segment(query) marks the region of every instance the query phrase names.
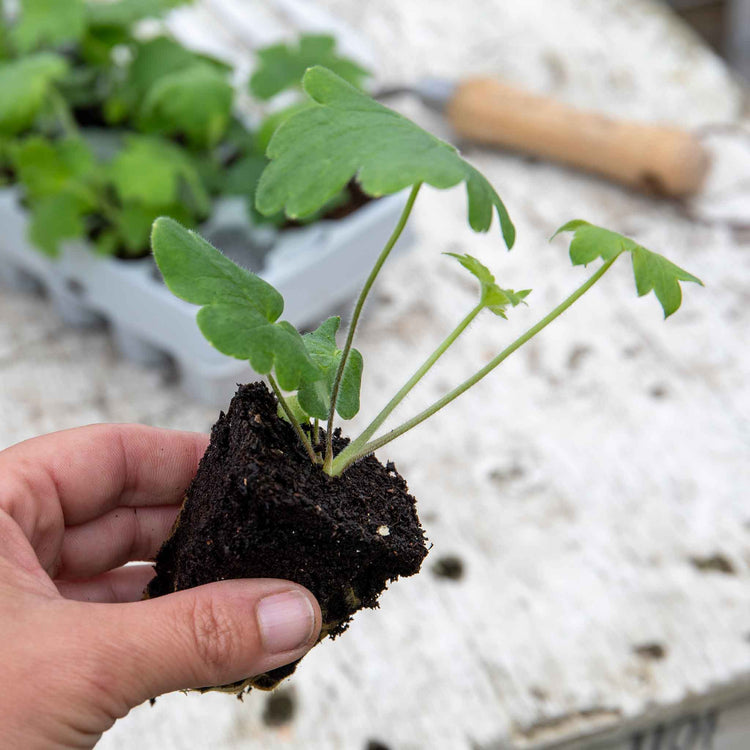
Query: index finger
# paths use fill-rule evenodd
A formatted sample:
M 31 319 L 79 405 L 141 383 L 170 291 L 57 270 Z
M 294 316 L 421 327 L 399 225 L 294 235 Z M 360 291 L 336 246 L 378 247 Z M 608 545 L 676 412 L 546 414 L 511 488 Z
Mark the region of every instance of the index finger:
M 110 424 L 75 428 L 24 441 L 0 453 L 0 473 L 3 477 L 3 488 L 0 492 L 0 506 L 20 524 L 28 536 L 61 512 L 65 525 L 77 525 L 95 518 L 118 506 L 166 505 L 179 503 L 196 471 L 209 439 L 207 435 L 135 425 Z

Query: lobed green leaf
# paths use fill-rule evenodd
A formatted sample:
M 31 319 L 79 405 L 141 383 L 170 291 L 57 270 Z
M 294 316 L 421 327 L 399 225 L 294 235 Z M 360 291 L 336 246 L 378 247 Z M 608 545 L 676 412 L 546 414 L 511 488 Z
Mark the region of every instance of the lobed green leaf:
M 473 256 L 466 254 L 458 254 L 449 252 L 444 254 L 454 258 L 480 282 L 480 303 L 496 315 L 507 319 L 506 309 L 509 305 L 513 307 L 525 302 L 525 298 L 531 293 L 530 289 L 515 291 L 511 289 L 504 289 L 498 286 L 493 275 L 486 266 Z
M 687 281 L 703 285 L 701 280 L 673 263 L 663 256 L 647 249 L 631 239 L 617 233 L 581 220 L 574 220 L 564 225 L 554 233 L 553 238 L 562 232 L 573 232 L 569 253 L 573 265 L 586 265 L 600 257 L 605 262 L 615 258 L 625 251 L 630 253 L 638 296 L 644 296 L 653 290 L 663 310 L 664 318 L 668 317 L 679 309 L 683 297 L 679 281 Z
M 63 78 L 68 68 L 66 61 L 60 56 L 50 53 L 40 53 L 0 64 L 0 134 L 11 136 L 17 135 L 30 127 L 46 103 L 55 82 Z
M 493 213 L 497 214 L 506 244 L 511 247 L 515 238 L 515 231 L 501 200 L 490 184 L 477 170 L 462 159 L 454 147 L 438 139 L 402 116 L 378 103 L 331 71 L 321 67 L 312 67 L 304 74 L 303 87 L 313 101 L 313 105 L 294 114 L 279 126 L 269 144 L 267 154 L 271 160 L 259 183 L 256 204 L 261 213 L 268 215 L 284 210 L 290 218 L 299 218 L 312 214 L 339 192 L 355 176 L 364 192 L 375 197 L 398 192 L 419 182 L 443 189 L 466 183 L 469 222 L 474 231 L 487 231 L 491 225 Z
M 14 161 L 18 176 L 28 198 L 33 199 L 53 196 L 63 192 L 80 192 L 84 182 L 94 172 L 95 162 L 92 152 L 83 140 L 74 138 L 53 142 L 39 136 L 32 136 L 19 144 L 15 151 Z
M 142 126 L 146 130 L 166 135 L 184 135 L 191 144 L 199 147 L 214 146 L 225 133 L 230 121 L 234 97 L 234 91 L 226 76 L 214 67 L 202 62 L 161 77 L 149 90 L 142 107 Z
M 87 204 L 77 196 L 70 193 L 60 193 L 55 195 L 47 195 L 34 202 L 30 208 L 29 227 L 29 238 L 42 252 L 51 257 L 57 257 L 60 252 L 61 243 L 66 240 L 80 238 L 84 233 L 84 216 L 87 210 Z
M 11 32 L 12 39 L 21 53 L 28 53 L 43 46 L 54 47 L 65 43 L 79 41 L 86 29 L 86 12 L 84 0 L 20 0 L 19 17 Z
M 229 67 L 207 56 L 200 55 L 185 48 L 173 39 L 161 36 L 134 45 L 134 57 L 127 69 L 124 79 L 110 96 L 105 104 L 105 111 L 110 121 L 117 122 L 138 115 L 152 88 L 162 79 L 173 74 L 179 74 L 198 64 L 208 65 L 220 72 L 229 73 Z
M 207 214 L 210 210 L 210 200 L 197 169 L 185 152 L 173 143 L 155 136 L 138 135 L 128 137 L 123 148 L 108 166 L 107 173 L 122 203 L 137 202 L 147 206 L 165 207 L 182 201 L 181 186 L 186 186 L 198 213 Z
M 303 380 L 312 380 L 320 376 L 319 369 L 309 356 L 302 336 L 287 322 L 277 320 L 283 311 L 283 298 L 272 286 L 256 275 L 239 267 L 201 237 L 171 219 L 162 217 L 153 224 L 152 245 L 154 256 L 167 286 L 177 297 L 202 307 L 197 316 L 198 325 L 209 342 L 224 354 L 248 361 L 257 372 L 265 374 L 275 371 L 280 387 L 285 390 L 295 390 Z
M 368 71 L 352 61 L 336 54 L 334 37 L 327 35 L 302 35 L 296 45 L 276 44 L 257 51 L 258 65 L 250 80 L 250 90 L 255 97 L 262 100 L 268 100 L 282 91 L 298 87 L 305 72 L 310 66 L 321 65 L 329 69 L 351 84 L 360 87 L 364 79 L 370 75 Z
M 679 281 L 686 281 L 696 283 L 703 286 L 702 281 L 670 261 L 666 258 L 641 246 L 636 246 L 631 253 L 632 261 L 638 296 L 644 296 L 653 290 L 662 307 L 665 318 L 669 316 L 678 310 L 682 301 L 682 294 Z
M 298 393 L 299 404 L 309 416 L 323 420 L 328 419 L 335 380 L 343 352 L 337 347 L 336 336 L 340 323 L 340 317 L 331 317 L 325 321 L 314 331 L 303 336 L 306 348 L 311 358 L 323 374 L 312 380 L 305 379 L 301 382 Z M 347 360 L 339 390 L 336 406 L 337 413 L 344 419 L 351 419 L 358 413 L 360 405 L 360 395 L 363 361 L 361 353 L 357 349 L 352 349 Z

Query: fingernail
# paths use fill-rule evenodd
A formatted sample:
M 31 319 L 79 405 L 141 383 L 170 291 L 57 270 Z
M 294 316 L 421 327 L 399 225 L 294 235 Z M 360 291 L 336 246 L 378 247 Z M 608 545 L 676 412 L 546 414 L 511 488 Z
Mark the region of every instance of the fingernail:
M 257 610 L 257 618 L 263 644 L 267 653 L 275 654 L 297 649 L 306 644 L 311 637 L 315 622 L 315 616 L 313 608 L 307 597 L 298 591 L 289 591 L 284 593 L 267 596 L 258 603 Z

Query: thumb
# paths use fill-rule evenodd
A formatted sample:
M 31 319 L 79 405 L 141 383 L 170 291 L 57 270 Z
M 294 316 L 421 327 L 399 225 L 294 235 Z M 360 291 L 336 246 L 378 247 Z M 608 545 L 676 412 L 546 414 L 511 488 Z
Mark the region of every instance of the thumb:
M 95 605 L 99 623 L 95 631 L 103 642 L 99 650 L 103 658 L 115 660 L 109 667 L 116 667 L 118 690 L 131 707 L 151 697 L 175 690 L 227 684 L 282 666 L 302 657 L 316 642 L 321 626 L 320 609 L 312 594 L 304 588 L 291 582 L 269 579 L 250 580 L 228 580 L 178 592 L 154 599 L 125 604 Z

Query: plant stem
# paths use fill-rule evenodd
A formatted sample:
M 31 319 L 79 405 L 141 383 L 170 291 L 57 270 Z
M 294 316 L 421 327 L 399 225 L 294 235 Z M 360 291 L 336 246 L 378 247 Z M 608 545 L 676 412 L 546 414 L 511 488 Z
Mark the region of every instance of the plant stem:
M 534 326 L 527 331 L 476 373 L 443 397 L 411 419 L 377 439 L 358 447 L 356 451 L 350 451 L 352 444 L 339 454 L 333 462 L 329 472 L 331 476 L 338 476 L 356 461 L 380 448 L 424 421 L 476 384 L 513 353 L 536 335 L 565 311 L 593 286 L 606 272 L 620 255 L 618 255 L 606 262 L 582 285 Z
M 314 445 L 317 447 L 320 441 L 320 435 L 319 418 L 316 417 L 314 420 L 313 427 Z
M 470 324 L 485 307 L 481 304 L 477 304 L 425 361 L 422 365 L 357 438 L 345 449 L 344 454 L 355 454 L 367 442 L 393 411 Z
M 334 382 L 327 426 L 325 465 L 330 469 L 333 458 L 332 440 L 333 436 L 333 425 L 335 417 L 335 410 L 342 378 L 352 345 L 357 325 L 366 299 L 382 267 L 403 231 L 411 212 L 422 183 L 418 183 L 412 187 L 411 192 L 397 224 L 373 267 L 357 300 L 349 327 L 346 341 Z
M 50 93 L 50 100 L 56 116 L 61 127 L 66 137 L 73 138 L 80 136 L 80 132 L 78 125 L 73 117 L 65 99 L 58 90 L 52 89 Z
M 296 433 L 311 460 L 315 464 L 320 463 L 320 458 L 315 452 L 309 439 L 304 433 L 300 424 L 291 410 L 274 378 L 269 374 L 268 376 L 269 382 L 284 412 Z

